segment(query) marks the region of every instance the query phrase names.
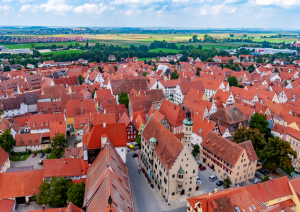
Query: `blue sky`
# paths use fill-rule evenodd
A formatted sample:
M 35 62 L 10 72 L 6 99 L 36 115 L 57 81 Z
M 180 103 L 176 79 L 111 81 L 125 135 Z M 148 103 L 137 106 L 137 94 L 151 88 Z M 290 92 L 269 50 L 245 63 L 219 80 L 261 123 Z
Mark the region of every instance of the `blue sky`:
M 300 29 L 299 18 L 300 0 L 85 0 L 0 0 L 0 25 L 55 26 L 82 26 L 125 27 L 182 27 L 205 28 L 275 28 Z

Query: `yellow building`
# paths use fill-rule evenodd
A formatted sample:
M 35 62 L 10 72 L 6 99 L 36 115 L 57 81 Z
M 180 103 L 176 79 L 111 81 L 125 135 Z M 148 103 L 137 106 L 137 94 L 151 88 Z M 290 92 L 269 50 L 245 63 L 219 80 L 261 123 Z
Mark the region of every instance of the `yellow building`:
M 287 140 L 290 144 L 291 148 L 297 153 L 297 158 L 293 158 L 292 156 L 292 163 L 293 167 L 297 170 L 300 170 L 300 157 L 299 153 L 300 143 L 300 132 L 295 130 L 293 130 L 287 134 Z

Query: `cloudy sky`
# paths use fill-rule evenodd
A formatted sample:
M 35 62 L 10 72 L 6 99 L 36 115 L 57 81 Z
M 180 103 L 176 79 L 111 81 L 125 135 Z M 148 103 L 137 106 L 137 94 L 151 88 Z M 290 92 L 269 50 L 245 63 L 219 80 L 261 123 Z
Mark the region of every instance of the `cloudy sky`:
M 184 27 L 207 28 L 277 28 L 300 29 L 299 18 L 300 0 L 0 0 L 0 25 L 54 26 L 101 26 L 106 27 L 110 26 L 115 27 Z

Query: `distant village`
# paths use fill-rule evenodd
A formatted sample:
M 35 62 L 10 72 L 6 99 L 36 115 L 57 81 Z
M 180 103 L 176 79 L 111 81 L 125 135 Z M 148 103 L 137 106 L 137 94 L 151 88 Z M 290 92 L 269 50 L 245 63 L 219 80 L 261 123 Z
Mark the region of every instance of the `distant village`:
M 26 68 L 19 64 L 10 64 L 8 60 L 3 60 L 1 67 L 9 66 L 11 71 L 1 72 L 0 79 L 1 118 L 0 127 L 0 211 L 19 211 L 19 207 L 28 207 L 35 204 L 40 208 L 26 209 L 31 212 L 70 212 L 121 211 L 126 212 L 141 211 L 144 206 L 150 210 L 155 212 L 157 204 L 165 211 L 177 210 L 191 212 L 211 212 L 218 211 L 251 212 L 300 211 L 300 112 L 300 60 L 294 60 L 292 64 L 284 60 L 275 59 L 273 63 L 255 63 L 256 54 L 224 57 L 218 55 L 212 58 L 212 62 L 204 62 L 198 58 L 188 57 L 188 62 L 180 62 L 181 54 L 138 61 L 138 57 L 124 58 L 115 63 L 116 57 L 110 54 L 107 63 L 95 63 L 82 59 L 66 62 L 45 61 L 38 64 L 38 68 L 30 64 Z M 41 198 L 46 192 L 42 193 L 43 185 L 62 178 L 71 182 L 70 186 L 83 185 L 85 190 L 82 194 L 80 201 L 72 202 L 69 197 L 60 207 L 51 207 L 52 202 Z M 80 37 L 68 38 L 57 37 L 53 38 L 23 38 L 11 42 L 49 42 L 82 41 L 88 39 Z M 236 71 L 226 68 L 226 64 L 236 65 Z M 254 68 L 251 73 L 247 70 L 250 66 Z M 268 156 L 266 152 L 277 156 Z

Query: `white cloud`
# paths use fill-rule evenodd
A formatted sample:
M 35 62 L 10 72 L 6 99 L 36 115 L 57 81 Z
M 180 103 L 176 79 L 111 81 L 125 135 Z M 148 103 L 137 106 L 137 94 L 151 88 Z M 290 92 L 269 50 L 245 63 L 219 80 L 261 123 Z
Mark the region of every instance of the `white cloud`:
M 4 5 L 5 6 L 0 6 L 0 11 L 3 12 L 7 12 L 12 8 L 10 6 Z
M 142 10 L 136 9 L 131 9 L 124 12 L 126 13 L 123 13 L 127 16 L 133 16 L 138 15 L 142 13 Z
M 224 3 L 223 4 L 210 6 L 209 5 L 205 5 L 202 7 L 197 11 L 198 15 L 217 15 L 221 13 L 221 12 L 230 13 L 235 13 L 237 9 L 237 8 L 233 6 L 229 6 Z
M 279 6 L 286 7 L 297 5 L 300 5 L 300 0 L 251 0 L 250 2 L 255 4 L 258 5 L 264 5 L 266 6 L 271 5 L 275 5 Z
M 114 7 L 104 6 L 102 3 L 98 4 L 92 4 L 86 3 L 86 4 L 79 6 L 75 8 L 74 7 L 74 12 L 79 13 L 89 13 L 87 14 L 93 13 L 100 14 L 107 10 L 114 10 Z
M 38 10 L 42 10 L 46 12 L 52 12 L 50 11 L 57 12 L 61 12 L 59 13 L 66 12 L 72 9 L 73 7 L 74 6 L 65 4 L 65 0 L 47 0 L 47 2 L 43 4 L 39 5 L 33 5 L 27 4 L 29 5 L 23 5 L 20 9 L 20 11 L 29 11 L 34 12 Z
M 4 2 L 11 2 L 13 0 L 1 0 Z
M 112 3 L 117 4 L 130 4 L 128 5 L 133 4 L 145 4 L 143 5 L 147 4 L 159 2 L 161 2 L 164 0 L 116 0 Z

